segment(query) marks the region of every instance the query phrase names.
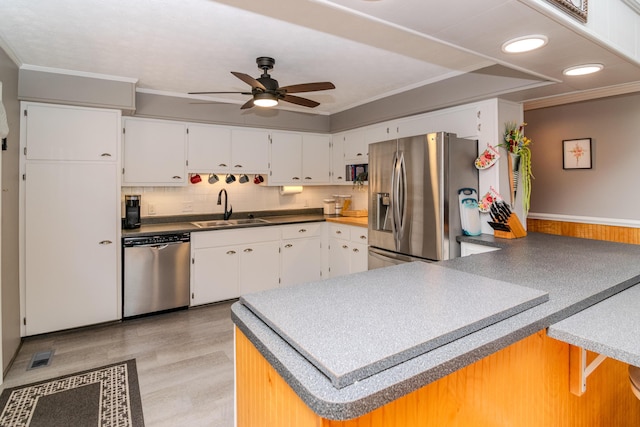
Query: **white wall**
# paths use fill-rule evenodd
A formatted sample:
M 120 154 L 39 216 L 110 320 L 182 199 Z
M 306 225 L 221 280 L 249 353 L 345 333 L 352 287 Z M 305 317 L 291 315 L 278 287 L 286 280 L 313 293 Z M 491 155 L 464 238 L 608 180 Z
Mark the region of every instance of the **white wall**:
M 262 185 L 256 185 L 251 182 L 242 184 L 237 181 L 231 184 L 223 183 L 224 175 L 220 175 L 221 182 L 211 185 L 207 183 L 207 175 L 202 175 L 203 181 L 197 184 L 190 184 L 184 187 L 123 187 L 121 194 L 141 194 L 141 217 L 194 214 L 223 213 L 225 207 L 216 205 L 219 190 L 226 188 L 229 202 L 233 207 L 234 213 L 247 213 L 268 210 L 280 210 L 310 208 L 322 208 L 324 199 L 336 194 L 347 195 L 352 195 L 352 209 L 357 210 L 367 209 L 367 186 L 355 190 L 351 185 L 345 186 L 305 186 L 300 194 L 280 195 L 280 187 L 269 187 Z M 150 215 L 149 211 L 150 207 L 155 211 L 155 215 Z M 191 211 L 184 211 L 187 204 L 191 207 Z

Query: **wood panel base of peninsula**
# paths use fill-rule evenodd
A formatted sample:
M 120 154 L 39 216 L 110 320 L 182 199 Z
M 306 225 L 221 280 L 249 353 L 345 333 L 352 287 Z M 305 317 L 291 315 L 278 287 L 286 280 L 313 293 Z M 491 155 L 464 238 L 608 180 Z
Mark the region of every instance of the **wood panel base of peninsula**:
M 533 427 L 547 426 L 560 427 L 585 427 L 640 426 L 640 401 L 634 397 L 630 389 L 626 364 L 610 359 L 605 360 L 588 379 L 587 391 L 581 398 L 570 393 L 569 386 L 569 345 L 548 337 L 544 330 L 534 334 L 479 361 L 356 419 L 341 421 L 326 420 L 315 414 L 296 394 L 240 330 L 236 327 L 236 398 L 238 427 L 431 427 L 456 426 L 465 427 L 504 426 Z

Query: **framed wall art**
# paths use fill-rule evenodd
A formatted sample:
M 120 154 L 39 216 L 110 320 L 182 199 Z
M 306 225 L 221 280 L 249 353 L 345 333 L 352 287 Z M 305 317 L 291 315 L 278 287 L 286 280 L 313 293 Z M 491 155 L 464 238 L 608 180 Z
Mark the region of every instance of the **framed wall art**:
M 591 138 L 583 138 L 581 139 L 577 139 L 563 140 L 563 169 L 592 169 L 592 159 Z
M 550 3 L 554 5 L 569 15 L 584 23 L 588 22 L 587 21 L 587 6 L 588 0 L 546 0 Z

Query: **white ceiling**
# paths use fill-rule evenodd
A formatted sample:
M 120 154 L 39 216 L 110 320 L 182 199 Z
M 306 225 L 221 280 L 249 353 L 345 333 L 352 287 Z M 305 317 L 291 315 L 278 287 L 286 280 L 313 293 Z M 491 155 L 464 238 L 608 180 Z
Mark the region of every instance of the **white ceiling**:
M 257 56 L 271 56 L 277 60 L 271 74 L 281 86 L 318 81 L 331 81 L 337 86 L 335 90 L 300 95 L 322 103 L 314 111 L 282 102 L 280 108 L 327 114 L 333 114 L 381 98 L 497 64 L 526 73 L 544 82 L 512 89 L 511 99 L 520 101 L 640 81 L 640 68 L 637 62 L 612 52 L 559 22 L 534 0 L 271 0 L 5 0 L 0 3 L 0 44 L 20 66 L 34 66 L 101 74 L 138 79 L 138 90 L 184 96 L 191 91 L 246 91 L 248 86 L 229 73 L 236 70 L 258 78 L 261 72 L 254 63 Z M 543 34 L 549 37 L 549 44 L 537 52 L 508 56 L 499 49 L 505 40 L 527 34 Z M 564 67 L 587 62 L 605 63 L 606 69 L 598 75 L 569 79 L 561 75 Z M 248 98 L 242 95 L 214 95 L 212 99 L 242 105 Z

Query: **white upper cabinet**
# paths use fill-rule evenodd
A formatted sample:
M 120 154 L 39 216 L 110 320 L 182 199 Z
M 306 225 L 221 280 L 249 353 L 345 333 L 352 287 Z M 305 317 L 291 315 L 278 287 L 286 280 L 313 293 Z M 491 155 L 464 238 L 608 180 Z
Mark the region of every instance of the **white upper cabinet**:
M 345 173 L 346 169 L 345 169 L 344 146 L 344 139 L 342 134 L 338 135 L 334 135 L 332 139 L 331 158 L 331 184 L 346 184 Z
M 230 170 L 231 164 L 231 129 L 226 127 L 206 125 L 188 124 L 188 143 L 187 166 L 189 172 L 226 172 Z
M 343 134 L 344 148 L 344 156 L 346 164 L 363 164 L 368 163 L 368 143 L 365 139 L 365 131 L 360 129 L 361 130 L 350 131 Z
M 389 140 L 396 139 L 398 135 L 397 132 L 397 125 L 395 121 L 391 122 L 387 122 L 381 125 L 377 125 L 366 128 L 364 132 L 364 138 L 367 144 Z
M 238 173 L 268 173 L 269 169 L 269 132 L 264 130 L 233 129 L 231 135 L 231 172 Z
M 455 133 L 458 137 L 465 138 L 473 137 L 477 136 L 481 128 L 479 111 L 480 107 L 477 103 L 469 106 L 453 107 L 448 109 L 425 114 L 417 117 L 399 120 L 397 123 L 397 137 L 406 137 L 441 131 Z
M 276 185 L 301 185 L 328 184 L 330 180 L 331 137 L 327 135 L 300 133 L 273 132 L 271 136 L 271 168 L 269 184 Z
M 302 163 L 303 153 L 303 138 L 301 134 L 297 133 L 273 132 L 271 135 L 271 168 L 269 178 L 269 184 L 288 184 L 303 185 L 303 167 Z
M 117 161 L 120 123 L 120 115 L 118 111 L 110 110 L 55 105 L 26 103 L 23 112 L 25 120 L 26 146 L 26 160 L 71 160 L 94 161 Z
M 302 165 L 302 180 L 304 184 L 328 184 L 330 181 L 331 143 L 331 139 L 330 135 L 305 134 L 303 136 Z
M 150 186 L 167 186 L 182 185 L 186 183 L 186 123 L 157 120 L 130 118 L 124 118 L 123 152 L 123 185 Z

